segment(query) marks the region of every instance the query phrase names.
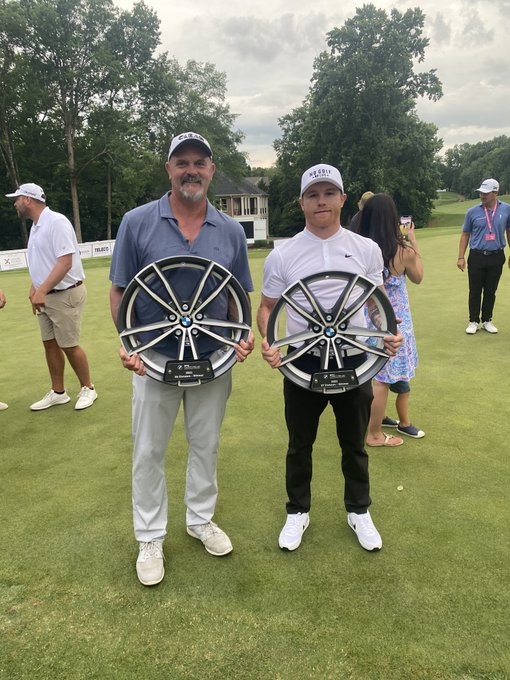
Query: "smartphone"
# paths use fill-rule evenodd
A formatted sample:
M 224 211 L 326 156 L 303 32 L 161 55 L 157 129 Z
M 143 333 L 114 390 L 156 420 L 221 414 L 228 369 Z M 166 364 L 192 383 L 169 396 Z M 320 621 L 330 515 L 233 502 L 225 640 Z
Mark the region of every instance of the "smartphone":
M 406 241 L 408 240 L 408 232 L 411 226 L 412 222 L 412 218 L 411 214 L 406 216 L 401 216 L 400 219 L 400 230 L 403 236 Z

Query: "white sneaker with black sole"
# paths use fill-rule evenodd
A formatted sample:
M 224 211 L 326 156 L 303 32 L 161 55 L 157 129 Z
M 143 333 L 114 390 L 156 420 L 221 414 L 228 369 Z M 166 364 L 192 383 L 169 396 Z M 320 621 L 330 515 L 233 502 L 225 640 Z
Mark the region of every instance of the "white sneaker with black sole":
M 382 549 L 382 540 L 380 535 L 374 525 L 368 510 L 367 512 L 362 514 L 352 513 L 354 512 L 348 513 L 347 517 L 348 523 L 355 533 L 361 546 L 368 551 L 374 551 Z
M 279 536 L 279 547 L 284 550 L 292 551 L 297 549 L 301 543 L 303 534 L 309 525 L 309 513 L 302 513 L 288 514 L 286 522 Z

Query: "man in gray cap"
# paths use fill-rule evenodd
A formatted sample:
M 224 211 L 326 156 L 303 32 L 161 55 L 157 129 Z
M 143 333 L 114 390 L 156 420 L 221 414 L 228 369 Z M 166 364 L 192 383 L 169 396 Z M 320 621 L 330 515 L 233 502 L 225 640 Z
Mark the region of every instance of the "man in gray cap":
M 45 193 L 41 187 L 33 183 L 25 183 L 6 196 L 11 199 L 20 218 L 32 220 L 28 245 L 27 258 L 31 284 L 29 293 L 33 314 L 37 315 L 48 368 L 51 380 L 51 389 L 42 399 L 30 406 L 31 410 L 38 411 L 68 403 L 70 399 L 64 384 L 64 370 L 66 356 L 80 383 L 80 390 L 75 406 L 76 411 L 91 407 L 98 396 L 91 381 L 88 360 L 85 352 L 79 344 L 82 315 L 87 296 L 80 253 L 74 228 L 65 216 L 47 207 Z
M 474 334 L 478 331 L 480 320 L 484 330 L 493 335 L 499 331 L 492 321 L 496 293 L 505 260 L 506 239 L 510 242 L 510 205 L 498 200 L 499 184 L 497 180 L 490 178 L 483 181 L 478 190 L 480 197 L 480 204 L 469 209 L 466 214 L 460 239 L 457 266 L 463 273 L 466 265 L 465 253 L 469 243 L 470 250 L 467 261 L 469 289 L 468 305 L 469 309 L 469 323 L 466 329 L 466 334 Z
M 172 430 L 182 402 L 188 447 L 185 500 L 186 508 L 186 530 L 190 536 L 201 541 L 209 554 L 220 556 L 228 555 L 233 549 L 230 539 L 213 521 L 218 493 L 216 470 L 221 426 L 231 389 L 231 371 L 227 372 L 213 380 L 196 386 L 177 386 L 148 377 L 142 358 L 137 353 L 129 355 L 121 348 L 120 356 L 123 366 L 133 372 L 133 460 L 132 493 L 134 530 L 139 549 L 136 567 L 138 578 L 143 585 L 153 586 L 164 578 L 163 544 L 167 531 L 168 504 L 165 477 L 165 454 Z M 233 274 L 246 292 L 254 290 L 248 264 L 246 235 L 240 224 L 215 208 L 207 199 L 207 192 L 215 171 L 210 143 L 195 131 L 176 135 L 171 143 L 165 168 L 172 188 L 159 199 L 125 213 L 118 232 L 110 271 L 111 287 L 110 298 L 113 321 L 117 324 L 119 306 L 124 290 L 140 270 L 158 260 L 172 256 L 196 256 L 217 262 Z M 243 362 L 253 348 L 253 334 L 236 345 L 236 359 Z M 137 319 L 141 324 L 150 322 L 151 306 L 137 307 Z M 170 347 L 157 347 L 164 361 L 174 357 Z M 228 311 L 222 303 L 220 312 L 228 321 Z M 175 282 L 176 289 L 186 284 L 180 280 Z

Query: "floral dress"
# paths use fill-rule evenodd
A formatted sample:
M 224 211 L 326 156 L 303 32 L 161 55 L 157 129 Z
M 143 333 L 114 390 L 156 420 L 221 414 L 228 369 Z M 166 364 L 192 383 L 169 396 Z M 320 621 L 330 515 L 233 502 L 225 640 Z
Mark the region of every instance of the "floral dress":
M 390 359 L 374 378 L 380 382 L 390 384 L 400 381 L 408 381 L 414 376 L 418 358 L 406 283 L 406 274 L 397 275 L 390 275 L 384 281 L 384 287 L 394 310 L 396 317 L 401 320 L 398 327 L 405 338 L 396 355 Z

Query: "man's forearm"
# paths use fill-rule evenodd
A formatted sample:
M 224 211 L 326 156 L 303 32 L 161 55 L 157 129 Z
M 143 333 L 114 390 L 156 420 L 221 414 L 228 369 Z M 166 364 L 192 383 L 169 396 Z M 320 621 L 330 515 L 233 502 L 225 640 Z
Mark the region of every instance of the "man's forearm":
M 112 319 L 117 329 L 118 310 L 123 293 L 125 290 L 116 286 L 112 285 L 110 292 L 110 307 Z
M 52 290 L 61 282 L 72 267 L 72 258 L 62 257 L 64 258 L 58 258 L 54 266 L 46 278 L 41 284 L 38 289 L 45 294 Z
M 267 327 L 270 311 L 266 306 L 261 305 L 258 309 L 257 314 L 257 325 L 259 332 L 262 337 L 266 337 L 267 331 Z

